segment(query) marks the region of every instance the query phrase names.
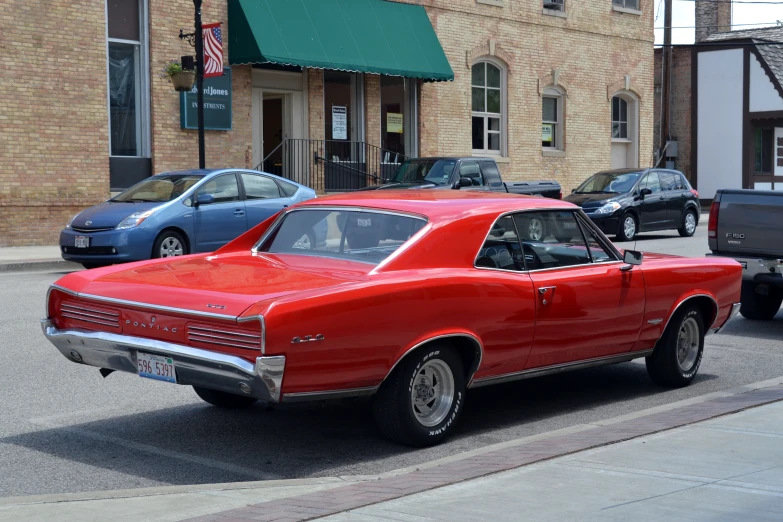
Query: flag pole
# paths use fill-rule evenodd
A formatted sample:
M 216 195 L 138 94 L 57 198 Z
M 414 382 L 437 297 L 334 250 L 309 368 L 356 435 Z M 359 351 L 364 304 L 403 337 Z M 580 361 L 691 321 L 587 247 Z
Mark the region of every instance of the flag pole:
M 193 0 L 195 11 L 195 36 L 196 70 L 197 101 L 199 162 L 199 169 L 205 169 L 205 147 L 204 124 L 204 95 L 203 91 L 204 73 L 204 47 L 201 8 L 202 4 L 202 0 Z

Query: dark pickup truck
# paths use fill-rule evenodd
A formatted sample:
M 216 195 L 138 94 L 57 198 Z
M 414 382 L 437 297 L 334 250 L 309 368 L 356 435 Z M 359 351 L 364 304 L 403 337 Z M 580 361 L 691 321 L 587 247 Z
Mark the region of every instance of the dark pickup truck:
M 556 181 L 527 181 L 504 183 L 494 159 L 477 157 L 432 157 L 409 159 L 403 162 L 388 182 L 380 186 L 370 187 L 364 190 L 381 189 L 455 189 L 506 192 L 527 195 L 534 195 L 557 199 L 562 199 L 561 185 Z
M 712 256 L 729 257 L 739 262 L 743 268 L 743 277 L 740 313 L 748 319 L 769 320 L 777 314 L 783 301 L 783 192 L 752 190 L 718 190 L 711 207 L 708 224 L 708 243 Z

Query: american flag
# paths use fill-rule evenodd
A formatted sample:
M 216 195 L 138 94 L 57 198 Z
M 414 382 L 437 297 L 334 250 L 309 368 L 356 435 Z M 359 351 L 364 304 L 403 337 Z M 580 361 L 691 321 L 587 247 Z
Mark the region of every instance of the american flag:
M 222 36 L 220 23 L 202 25 L 203 30 L 204 52 L 204 76 L 205 78 L 223 75 Z

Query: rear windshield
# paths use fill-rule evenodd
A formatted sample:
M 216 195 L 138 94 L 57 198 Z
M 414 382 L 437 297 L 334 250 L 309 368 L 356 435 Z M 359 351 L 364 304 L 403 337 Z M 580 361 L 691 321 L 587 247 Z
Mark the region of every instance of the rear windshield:
M 344 210 L 320 210 L 300 209 L 288 213 L 272 235 L 260 247 L 258 251 L 279 254 L 292 254 L 328 257 L 378 264 L 389 256 L 424 226 L 426 222 L 423 218 L 370 211 Z

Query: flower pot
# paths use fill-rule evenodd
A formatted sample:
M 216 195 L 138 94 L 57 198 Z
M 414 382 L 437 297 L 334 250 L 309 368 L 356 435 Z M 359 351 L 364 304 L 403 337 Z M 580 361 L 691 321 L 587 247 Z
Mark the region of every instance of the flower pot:
M 170 77 L 171 82 L 173 85 L 176 91 L 184 92 L 189 91 L 192 89 L 195 79 L 195 71 L 189 70 L 184 70 L 179 72 L 173 73 Z

